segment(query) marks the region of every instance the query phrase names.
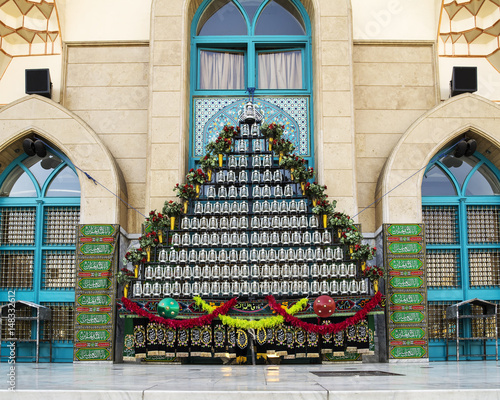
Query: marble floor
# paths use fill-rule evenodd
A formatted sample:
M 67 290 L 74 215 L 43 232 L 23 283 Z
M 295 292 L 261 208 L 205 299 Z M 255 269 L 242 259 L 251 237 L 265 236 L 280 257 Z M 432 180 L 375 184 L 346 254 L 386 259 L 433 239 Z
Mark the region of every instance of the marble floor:
M 356 364 L 257 366 L 171 365 L 99 364 L 16 364 L 15 375 L 16 391 L 8 391 L 9 365 L 5 363 L 0 364 L 0 399 L 83 400 L 113 400 L 117 399 L 138 400 L 208 400 L 249 400 L 253 399 L 292 400 L 447 400 L 500 400 L 500 363 L 493 361 L 474 361 L 472 362 Z M 390 373 L 373 377 L 373 370 L 379 374 Z

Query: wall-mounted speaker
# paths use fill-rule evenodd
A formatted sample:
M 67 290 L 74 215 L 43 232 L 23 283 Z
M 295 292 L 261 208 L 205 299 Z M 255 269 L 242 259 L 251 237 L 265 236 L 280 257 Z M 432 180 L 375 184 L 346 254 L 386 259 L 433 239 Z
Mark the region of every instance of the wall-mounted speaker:
M 450 82 L 450 89 L 452 97 L 460 94 L 467 93 L 472 93 L 477 91 L 477 67 L 461 67 L 453 66 L 452 78 Z
M 51 99 L 52 84 L 50 78 L 50 74 L 49 69 L 25 69 L 25 94 L 37 94 Z

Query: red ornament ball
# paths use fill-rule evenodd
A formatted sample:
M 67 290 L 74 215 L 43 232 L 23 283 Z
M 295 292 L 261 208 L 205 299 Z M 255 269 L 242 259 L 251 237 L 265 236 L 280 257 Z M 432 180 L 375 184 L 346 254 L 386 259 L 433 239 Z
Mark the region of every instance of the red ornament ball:
M 330 296 L 322 295 L 317 298 L 314 302 L 313 307 L 315 313 L 321 318 L 328 318 L 334 313 L 335 309 L 335 302 Z

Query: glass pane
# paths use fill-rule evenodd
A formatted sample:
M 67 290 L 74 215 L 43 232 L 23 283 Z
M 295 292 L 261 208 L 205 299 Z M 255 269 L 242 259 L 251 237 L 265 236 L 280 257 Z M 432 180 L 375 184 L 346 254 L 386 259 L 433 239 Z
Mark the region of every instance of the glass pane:
M 305 26 L 300 14 L 293 4 L 287 0 L 273 0 L 266 6 L 258 18 L 257 24 L 255 30 L 255 35 L 305 35 Z
M 57 157 L 50 153 L 45 157 L 43 159 L 37 156 L 28 157 L 22 162 L 30 171 L 36 179 L 41 189 L 46 180 L 48 176 L 52 173 L 53 169 L 59 165 L 62 161 Z
M 449 177 L 448 177 L 440 167 L 434 165 L 425 173 L 424 178 L 422 184 L 422 196 L 453 196 L 457 194 L 457 193 L 453 184 Z
M 457 181 L 461 189 L 467 176 L 473 168 L 479 161 L 476 157 L 462 157 L 458 159 L 454 158 L 454 157 L 450 159 L 455 162 L 448 162 L 451 156 L 448 156 L 441 160 L 445 165 L 446 165 Z
M 10 173 L 5 180 L 0 188 L 0 197 L 37 197 L 36 189 L 33 182 L 26 172 L 19 166 L 16 166 Z
M 50 184 L 47 190 L 46 195 L 48 197 L 80 197 L 80 187 L 78 178 L 74 171 L 70 167 L 66 166 L 60 171 L 59 171 Z
M 500 195 L 500 185 L 498 180 L 489 167 L 488 168 L 484 163 L 472 176 L 467 185 L 466 192 L 466 196 L 477 195 Z
M 248 16 L 249 20 L 252 21 L 255 14 L 255 13 L 262 2 L 262 0 L 239 0 L 239 2 L 243 7 Z
M 215 0 L 206 8 L 198 24 L 197 35 L 203 36 L 212 35 L 247 35 L 247 27 L 244 18 L 236 6 L 229 0 Z
M 208 51 L 202 50 L 200 53 L 200 89 L 211 90 L 239 90 L 244 89 L 244 57 L 243 53 Z
M 289 51 L 283 52 L 262 53 L 258 54 L 258 87 L 261 89 L 302 89 L 302 55 L 301 51 Z

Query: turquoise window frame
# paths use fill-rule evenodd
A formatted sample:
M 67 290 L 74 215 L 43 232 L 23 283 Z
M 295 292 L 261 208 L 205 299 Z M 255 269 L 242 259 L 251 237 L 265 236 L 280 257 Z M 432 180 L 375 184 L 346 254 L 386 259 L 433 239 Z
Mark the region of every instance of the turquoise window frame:
M 0 303 L 6 303 L 9 299 L 9 291 L 15 290 L 15 301 L 21 300 L 33 302 L 39 304 L 48 303 L 75 304 L 75 288 L 42 289 L 43 259 L 43 251 L 52 251 L 65 250 L 76 251 L 76 243 L 72 245 L 44 245 L 44 227 L 45 207 L 81 207 L 81 196 L 73 197 L 45 197 L 48 188 L 56 176 L 63 168 L 68 167 L 72 169 L 78 180 L 78 175 L 75 169 L 71 164 L 64 161 L 51 172 L 47 177 L 41 188 L 31 171 L 22 163 L 28 156 L 23 154 L 13 161 L 0 176 L 0 186 L 17 165 L 26 172 L 36 189 L 37 197 L 0 197 L 0 208 L 9 207 L 32 207 L 36 209 L 35 220 L 35 244 L 30 246 L 24 245 L 9 246 L 0 244 L 0 251 L 33 251 L 33 272 L 31 289 L 17 288 L 0 288 Z M 52 352 L 52 362 L 72 362 L 73 341 L 53 341 Z M 29 344 L 21 343 L 19 349 L 23 357 L 32 354 Z M 48 344 L 42 344 L 40 351 L 41 362 L 48 359 Z M 5 342 L 0 349 L 5 356 Z M 67 158 L 55 153 L 62 160 Z M 32 325 L 32 335 L 36 334 Z
M 250 21 L 244 7 L 239 4 L 237 0 L 232 0 L 241 13 L 247 26 L 248 35 L 223 36 L 219 35 L 209 36 L 197 36 L 197 28 L 201 17 L 205 9 L 214 0 L 204 0 L 198 8 L 193 18 L 190 31 L 191 43 L 190 55 L 191 59 L 190 80 L 190 108 L 189 135 L 190 139 L 189 152 L 189 168 L 195 167 L 198 157 L 193 156 L 193 137 L 194 133 L 193 98 L 198 97 L 222 96 L 227 97 L 248 97 L 247 88 L 251 87 L 255 88 L 254 96 L 272 96 L 277 97 L 284 96 L 309 96 L 309 124 L 311 156 L 306 158 L 311 166 L 314 166 L 314 137 L 313 112 L 314 108 L 312 92 L 313 85 L 312 72 L 312 47 L 311 24 L 308 14 L 299 0 L 289 0 L 298 11 L 304 24 L 306 35 L 255 35 L 255 26 L 262 11 L 271 0 L 264 0 L 255 12 L 254 19 Z M 200 78 L 199 71 L 199 50 L 216 50 L 239 51 L 244 48 L 245 54 L 245 88 L 241 90 L 205 90 L 199 89 Z M 258 76 L 257 54 L 261 51 L 266 51 L 266 47 L 276 51 L 295 49 L 302 49 L 302 63 L 303 85 L 302 89 L 261 89 L 257 88 Z
M 428 301 L 450 301 L 457 302 L 468 299 L 477 297 L 485 300 L 500 300 L 500 288 L 470 288 L 468 255 L 470 250 L 479 249 L 496 249 L 500 250 L 500 243 L 494 244 L 474 244 L 468 243 L 467 220 L 467 206 L 476 205 L 496 205 L 500 206 L 500 195 L 492 196 L 475 195 L 469 196 L 466 195 L 467 185 L 474 174 L 483 164 L 490 168 L 496 178 L 500 181 L 500 171 L 488 160 L 481 154 L 476 152 L 474 155 L 479 161 L 470 171 L 461 187 L 455 177 L 443 163 L 438 160 L 432 163 L 426 168 L 426 172 L 434 165 L 439 166 L 450 179 L 458 194 L 454 196 L 422 196 L 422 206 L 452 206 L 457 207 L 458 213 L 458 244 L 426 244 L 427 250 L 444 250 L 448 249 L 458 250 L 460 254 L 459 262 L 461 271 L 459 288 L 428 288 Z

